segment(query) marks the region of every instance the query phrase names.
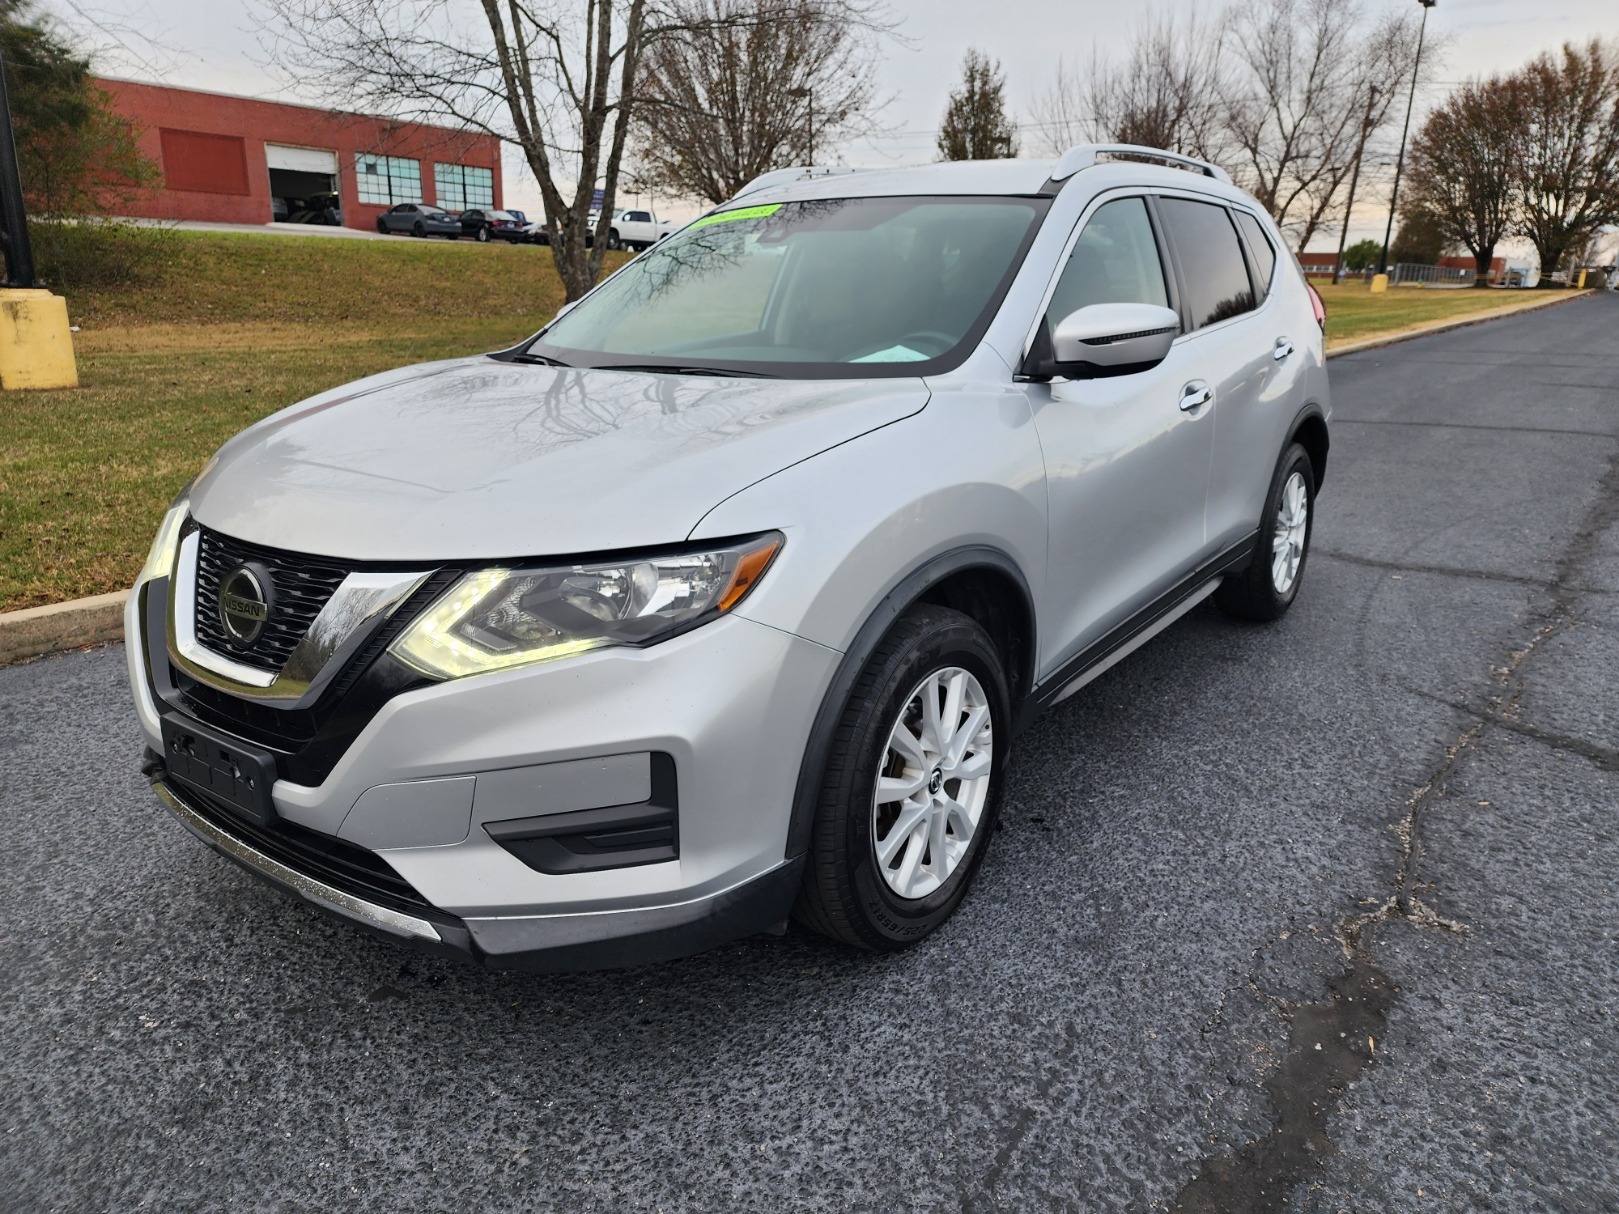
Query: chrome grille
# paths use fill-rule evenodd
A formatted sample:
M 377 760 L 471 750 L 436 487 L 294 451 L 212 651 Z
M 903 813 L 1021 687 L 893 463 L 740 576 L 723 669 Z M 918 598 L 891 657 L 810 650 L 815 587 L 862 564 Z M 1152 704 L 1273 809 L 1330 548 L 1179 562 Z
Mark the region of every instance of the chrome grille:
M 351 567 L 331 559 L 291 553 L 250 544 L 198 526 L 198 548 L 195 631 L 198 640 L 208 648 L 242 663 L 265 671 L 279 672 L 296 645 L 348 574 Z M 227 635 L 217 612 L 220 582 L 236 567 L 254 561 L 269 569 L 274 591 L 274 608 L 260 636 L 249 646 L 235 645 Z

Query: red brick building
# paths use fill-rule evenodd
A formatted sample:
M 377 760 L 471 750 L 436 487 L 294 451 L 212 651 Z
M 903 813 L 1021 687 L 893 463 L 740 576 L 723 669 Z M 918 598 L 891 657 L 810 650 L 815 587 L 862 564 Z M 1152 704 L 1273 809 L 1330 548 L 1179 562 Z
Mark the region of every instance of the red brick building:
M 96 83 L 110 96 L 114 108 L 135 125 L 142 150 L 160 167 L 162 186 L 141 191 L 128 213 L 137 217 L 261 224 L 312 212 L 336 218 L 346 227 L 373 228 L 380 213 L 400 202 L 425 202 L 456 211 L 474 206 L 499 208 L 503 203 L 499 140 L 482 133 L 221 94 L 103 78 Z

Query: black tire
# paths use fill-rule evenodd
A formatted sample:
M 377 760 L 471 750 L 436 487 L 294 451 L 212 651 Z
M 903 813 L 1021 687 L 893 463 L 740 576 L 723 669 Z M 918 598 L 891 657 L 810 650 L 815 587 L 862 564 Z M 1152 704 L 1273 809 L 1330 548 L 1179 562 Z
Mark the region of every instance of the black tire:
M 914 943 L 932 933 L 957 909 L 981 862 L 998 814 L 1010 733 L 1011 707 L 1003 660 L 986 631 L 970 617 L 950 609 L 922 604 L 904 615 L 881 641 L 856 682 L 834 736 L 823 774 L 804 880 L 793 917 L 821 935 L 873 952 L 891 952 Z M 924 898 L 901 898 L 881 875 L 873 833 L 873 799 L 880 766 L 886 756 L 890 732 L 919 685 L 930 673 L 950 667 L 964 668 L 978 680 L 988 704 L 994 745 L 987 798 L 967 850 L 945 881 Z
M 412 230 L 412 235 L 416 237 L 425 237 L 426 233 L 425 225 L 419 220 L 414 223 Z
M 1264 622 L 1274 621 L 1284 615 L 1297 596 L 1305 574 L 1314 519 L 1315 477 L 1309 455 L 1301 445 L 1293 443 L 1287 447 L 1277 465 L 1266 499 L 1254 556 L 1248 568 L 1225 578 L 1215 595 L 1215 601 L 1227 613 L 1239 618 Z M 1302 548 L 1295 572 L 1285 590 L 1279 590 L 1273 572 L 1273 554 L 1285 486 L 1296 472 L 1302 477 L 1307 511 Z
M 618 251 L 624 246 L 617 230 L 610 230 L 607 242 L 607 248 L 612 251 Z
M 388 235 L 388 229 L 387 225 L 383 219 L 379 217 L 376 222 L 376 228 L 379 234 Z
M 484 226 L 480 226 L 476 232 L 476 240 L 480 243 L 487 243 L 490 239 L 489 229 Z

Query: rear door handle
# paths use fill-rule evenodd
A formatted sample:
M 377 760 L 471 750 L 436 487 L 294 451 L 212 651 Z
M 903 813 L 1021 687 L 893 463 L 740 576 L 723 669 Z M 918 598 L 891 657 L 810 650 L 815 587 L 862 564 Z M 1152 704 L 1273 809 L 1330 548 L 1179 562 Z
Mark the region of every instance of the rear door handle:
M 1211 388 L 1203 381 L 1194 381 L 1184 386 L 1179 403 L 1180 410 L 1187 412 L 1193 412 L 1210 403 L 1213 399 L 1214 394 Z
M 1294 351 L 1294 346 L 1287 337 L 1279 337 L 1276 341 L 1273 351 L 1273 360 L 1280 362 L 1288 358 Z

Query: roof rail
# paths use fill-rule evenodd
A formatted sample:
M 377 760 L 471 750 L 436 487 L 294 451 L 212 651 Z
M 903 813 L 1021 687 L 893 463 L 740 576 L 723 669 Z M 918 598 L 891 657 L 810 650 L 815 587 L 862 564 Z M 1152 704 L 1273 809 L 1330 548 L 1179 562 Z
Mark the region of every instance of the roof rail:
M 756 177 L 731 196 L 733 200 L 772 187 L 816 178 L 843 175 L 866 171 L 860 168 L 845 166 L 796 166 L 767 172 Z
M 1125 156 L 1133 158 L 1161 161 L 1171 165 L 1196 171 L 1216 180 L 1230 184 L 1232 179 L 1224 170 L 1209 162 L 1147 146 L 1124 144 L 1087 144 L 1073 147 L 1063 153 L 1051 175 L 1052 181 L 1062 181 L 1080 171 L 1097 165 L 1099 156 Z

